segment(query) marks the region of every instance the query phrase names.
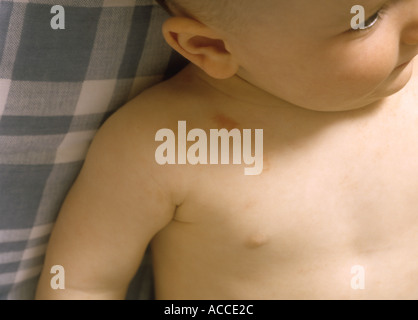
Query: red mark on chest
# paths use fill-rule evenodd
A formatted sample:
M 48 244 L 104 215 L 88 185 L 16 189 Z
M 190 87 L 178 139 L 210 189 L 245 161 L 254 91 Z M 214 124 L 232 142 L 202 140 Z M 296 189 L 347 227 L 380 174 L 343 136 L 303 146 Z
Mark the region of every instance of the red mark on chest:
M 232 119 L 222 114 L 217 114 L 219 115 L 216 115 L 212 118 L 214 122 L 218 125 L 218 129 L 222 129 L 224 128 L 230 131 L 230 130 L 234 129 L 239 128 L 239 123 Z

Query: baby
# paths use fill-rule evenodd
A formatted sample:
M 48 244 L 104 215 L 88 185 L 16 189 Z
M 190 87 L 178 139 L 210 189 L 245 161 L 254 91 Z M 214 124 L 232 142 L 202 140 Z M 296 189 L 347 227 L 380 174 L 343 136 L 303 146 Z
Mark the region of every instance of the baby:
M 150 89 L 126 105 L 106 122 L 95 138 L 83 168 L 64 203 L 51 238 L 37 294 L 38 299 L 122 299 L 147 247 L 151 243 L 157 299 L 418 299 L 418 70 L 414 58 L 418 53 L 418 0 L 316 0 L 166 0 L 165 5 L 174 15 L 164 23 L 163 32 L 168 43 L 192 63 L 173 78 Z M 247 158 L 254 155 L 262 136 L 263 166 L 245 175 L 250 162 L 238 161 L 237 152 L 247 150 Z M 230 133 L 235 149 L 207 142 L 211 132 L 223 129 Z M 65 268 L 65 290 L 51 288 L 51 268 L 54 264 Z M 366 13 L 363 29 L 351 28 L 354 5 L 362 6 Z M 210 151 L 226 151 L 231 162 L 210 162 Z M 178 136 L 192 129 L 197 129 L 181 143 Z M 175 134 L 178 141 L 159 133 L 162 129 Z M 240 149 L 235 134 L 246 132 Z M 186 149 L 192 161 L 179 161 Z M 176 163 L 170 165 L 173 149 L 175 143 Z

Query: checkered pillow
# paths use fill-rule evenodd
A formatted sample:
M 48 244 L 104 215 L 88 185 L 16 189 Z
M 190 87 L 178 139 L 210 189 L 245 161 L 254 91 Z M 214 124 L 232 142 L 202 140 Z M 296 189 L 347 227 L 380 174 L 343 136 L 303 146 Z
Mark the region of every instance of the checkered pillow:
M 0 299 L 29 299 L 33 298 L 49 235 L 62 201 L 80 169 L 89 145 L 97 129 L 112 112 L 143 90 L 167 76 L 167 67 L 178 59 L 164 42 L 161 33 L 161 22 L 167 15 L 150 0 L 0 0 Z M 61 5 L 65 11 L 65 29 L 53 30 L 50 23 L 54 15 L 50 9 L 55 5 Z M 131 289 L 132 296 L 138 297 L 137 292 Z

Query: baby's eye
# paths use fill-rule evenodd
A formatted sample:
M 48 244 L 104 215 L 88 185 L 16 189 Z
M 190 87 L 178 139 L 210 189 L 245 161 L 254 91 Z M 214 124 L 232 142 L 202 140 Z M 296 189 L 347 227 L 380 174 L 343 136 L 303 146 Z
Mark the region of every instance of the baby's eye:
M 378 22 L 381 17 L 381 10 L 375 13 L 375 14 L 365 21 L 364 26 L 365 27 L 361 29 L 367 29 L 372 27 Z
M 374 27 L 380 22 L 387 12 L 387 11 L 390 6 L 390 2 L 388 0 L 385 4 L 380 7 L 380 9 L 367 19 L 364 18 L 364 7 L 360 6 L 353 6 L 351 12 L 352 14 L 357 13 L 357 14 L 351 21 L 351 29 L 355 32 L 367 31 L 373 27 Z M 362 20 L 365 19 L 365 21 Z
M 364 27 L 362 28 L 357 29 L 357 31 L 360 31 L 369 29 L 373 27 L 379 22 L 380 22 L 386 13 L 388 9 L 388 5 L 385 5 L 373 15 L 367 19 L 364 23 Z

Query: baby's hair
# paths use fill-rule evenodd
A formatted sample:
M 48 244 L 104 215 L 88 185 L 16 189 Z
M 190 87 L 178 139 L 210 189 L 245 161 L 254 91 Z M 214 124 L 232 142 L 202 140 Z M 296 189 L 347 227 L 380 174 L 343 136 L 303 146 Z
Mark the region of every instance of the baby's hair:
M 239 6 L 245 0 L 157 0 L 155 1 L 171 15 L 181 14 L 198 20 L 204 23 L 230 30 L 235 29 L 233 26 L 235 23 L 238 15 L 237 13 Z M 240 23 L 240 27 L 242 27 L 242 23 Z
M 166 0 L 155 0 L 158 4 L 170 14 L 172 14 L 171 10 L 170 9 L 167 4 Z
M 157 0 L 155 1 L 168 12 L 174 16 L 176 11 L 183 14 L 190 16 L 198 16 L 204 13 L 207 15 L 213 12 L 217 9 L 225 8 L 227 1 L 225 0 Z

